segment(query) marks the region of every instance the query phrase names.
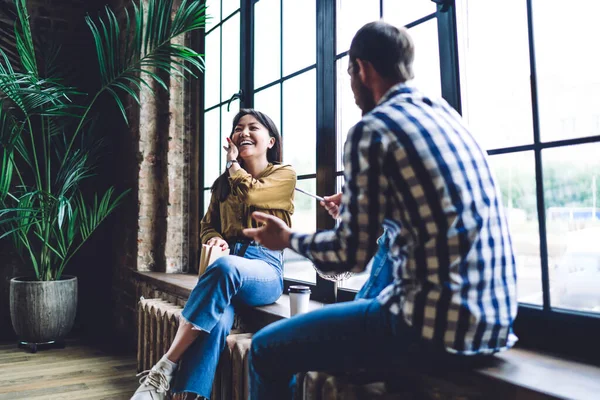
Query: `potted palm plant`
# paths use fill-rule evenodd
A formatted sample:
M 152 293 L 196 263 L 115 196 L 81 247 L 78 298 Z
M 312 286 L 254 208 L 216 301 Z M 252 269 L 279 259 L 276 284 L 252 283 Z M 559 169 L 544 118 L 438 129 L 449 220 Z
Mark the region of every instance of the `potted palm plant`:
M 25 0 L 15 0 L 16 18 L 14 33 L 17 54 L 0 51 L 0 239 L 12 240 L 17 250 L 31 270 L 31 276 L 12 278 L 10 288 L 10 310 L 13 327 L 21 343 L 29 344 L 33 352 L 39 343 L 60 342 L 73 326 L 77 304 L 77 277 L 63 275 L 73 257 L 98 227 L 115 209 L 127 193 L 116 193 L 113 186 L 103 193 L 89 193 L 82 187 L 95 173 L 99 140 L 94 129 L 94 120 L 98 117 L 97 104 L 104 95 L 110 97 L 127 122 L 124 98 L 129 96 L 139 104 L 139 91 L 143 85 L 152 91 L 152 80 L 164 89 L 168 88 L 161 77 L 201 71 L 203 66 L 202 56 L 188 47 L 172 42 L 177 37 L 204 26 L 205 16 L 204 2 L 183 0 L 179 8 L 173 13 L 173 0 L 150 0 L 131 4 L 121 20 L 107 7 L 104 16 L 96 20 L 88 16 L 86 21 L 92 33 L 98 58 L 101 86 L 97 92 L 88 94 L 64 84 L 65 80 L 58 74 L 45 74 L 40 71 Z

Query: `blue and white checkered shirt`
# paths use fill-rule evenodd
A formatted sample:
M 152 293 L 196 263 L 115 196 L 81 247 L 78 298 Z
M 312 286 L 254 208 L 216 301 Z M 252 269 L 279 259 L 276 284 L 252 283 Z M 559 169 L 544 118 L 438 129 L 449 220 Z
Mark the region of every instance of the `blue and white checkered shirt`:
M 385 226 L 391 245 L 391 256 L 394 261 L 394 282 L 384 289 L 377 299 L 395 314 L 401 313 L 408 324 L 421 332 L 421 336 L 444 346 L 448 352 L 467 355 L 491 353 L 511 347 L 516 340 L 511 328 L 517 312 L 515 257 L 499 191 L 484 153 L 465 126 L 459 114 L 442 99 L 430 99 L 406 84 L 399 84 L 390 89 L 375 108 L 350 130 L 344 149 L 345 183 L 342 200 L 341 222 L 336 229 L 309 235 L 293 234 L 290 247 L 312 260 L 319 269 L 324 272 L 363 271 L 377 249 L 376 240 Z

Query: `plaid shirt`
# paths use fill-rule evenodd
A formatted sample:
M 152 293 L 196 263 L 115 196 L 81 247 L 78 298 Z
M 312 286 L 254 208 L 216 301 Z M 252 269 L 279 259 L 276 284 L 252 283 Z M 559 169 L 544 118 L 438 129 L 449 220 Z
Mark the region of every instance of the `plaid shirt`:
M 394 281 L 377 297 L 393 314 L 402 314 L 408 324 L 419 331 L 422 337 L 444 346 L 448 352 L 467 355 L 491 353 L 511 347 L 517 339 L 510 330 L 517 313 L 515 257 L 500 195 L 484 153 L 468 131 L 459 114 L 442 99 L 431 99 L 405 84 L 399 84 L 390 89 L 375 108 L 350 130 L 344 149 L 345 183 L 342 200 L 341 222 L 336 229 L 309 235 L 293 234 L 290 247 L 312 260 L 319 269 L 324 272 L 363 271 L 377 249 L 376 240 L 385 226 L 393 263 Z

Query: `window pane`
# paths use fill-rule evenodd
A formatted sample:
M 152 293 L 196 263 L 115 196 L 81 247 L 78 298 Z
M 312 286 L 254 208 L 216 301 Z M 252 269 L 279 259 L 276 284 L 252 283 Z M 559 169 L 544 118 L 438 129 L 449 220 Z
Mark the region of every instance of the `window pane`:
M 206 3 L 207 8 L 206 13 L 207 17 L 206 26 L 205 30 L 208 31 L 214 26 L 220 22 L 220 0 L 207 0 Z
M 280 101 L 281 97 L 281 85 L 275 85 L 254 94 L 254 105 L 255 109 L 264 113 L 270 117 L 281 132 L 281 105 Z
M 338 286 L 340 288 L 348 289 L 354 291 L 359 291 L 368 279 L 370 274 L 370 269 L 369 269 L 359 274 L 356 274 L 347 279 L 339 281 Z
M 336 177 L 336 189 L 337 189 L 336 193 L 338 193 L 342 192 L 345 181 L 345 179 L 343 175 Z
M 582 311 L 600 312 L 600 227 L 600 210 L 598 202 L 600 198 L 600 144 L 585 144 L 581 145 L 544 150 L 542 154 L 548 242 L 548 262 L 550 270 L 551 306 Z
M 437 19 L 434 19 L 418 25 L 410 29 L 409 32 L 414 41 L 415 49 L 414 70 L 415 78 L 413 82 L 419 90 L 423 91 L 426 95 L 431 96 L 441 97 L 441 82 L 437 23 Z
M 337 81 L 336 115 L 337 143 L 337 170 L 343 170 L 343 161 L 342 157 L 343 153 L 344 145 L 349 129 L 357 123 L 361 118 L 361 111 L 356 104 L 354 98 L 350 83 L 350 77 L 347 71 L 349 58 L 350 57 L 346 56 L 336 61 L 337 69 L 336 79 Z
M 337 40 L 336 53 L 338 54 L 348 50 L 352 40 L 357 31 L 365 24 L 380 19 L 379 0 L 337 0 L 336 24 L 337 28 Z
M 577 0 L 566 3 L 554 0 L 546 0 L 533 2 L 534 29 L 540 124 L 540 133 L 542 141 L 549 141 L 596 135 L 600 135 L 600 57 L 599 51 L 589 47 L 575 45 L 579 43 L 585 43 L 587 39 L 600 37 L 600 26 L 597 22 L 600 11 L 600 3 L 596 0 Z M 560 29 L 556 26 L 560 20 Z
M 295 169 L 298 175 L 316 173 L 316 73 L 313 69 L 283 83 L 283 116 L 282 127 L 283 153 L 284 161 L 291 164 Z
M 395 0 L 383 0 L 383 20 L 396 26 L 404 26 L 437 11 L 436 6 L 432 1 L 412 0 L 405 0 L 401 1 Z
M 292 226 L 294 231 L 304 233 L 312 233 L 316 232 L 316 209 L 318 205 L 318 201 L 311 197 L 310 197 L 296 191 L 294 201 L 295 211 L 292 217 Z M 296 185 L 298 188 L 310 193 L 316 194 L 316 179 L 306 179 L 298 180 Z
M 254 67 L 254 83 L 256 89 L 280 78 L 280 66 L 281 61 L 280 46 L 280 0 L 262 0 L 255 4 L 255 11 L 254 38 L 255 44 Z
M 297 193 L 294 200 L 295 211 L 292 217 L 292 229 L 297 232 L 308 233 L 314 233 L 316 230 L 316 213 L 317 201 L 310 197 Z M 284 278 L 292 279 L 315 283 L 316 281 L 316 273 L 312 264 L 309 260 L 290 250 L 286 250 L 285 257 Z M 297 187 L 310 193 L 316 193 L 316 179 L 306 179 L 297 181 Z
M 283 72 L 284 76 L 316 63 L 316 1 L 298 0 L 285 0 L 283 3 Z M 272 23 L 276 23 L 275 19 Z
M 240 106 L 239 100 L 233 100 L 230 105 L 230 112 L 227 111 L 227 105 L 223 105 L 221 108 L 221 136 L 220 138 L 223 146 L 226 142 L 226 138 L 230 136 L 233 128 L 233 120 L 236 114 L 239 112 Z M 223 157 L 221 159 L 223 163 L 219 166 L 222 170 L 224 169 L 225 157 L 225 150 L 221 147 L 219 147 L 219 151 L 222 153 Z
M 539 245 L 539 230 L 536 195 L 534 152 L 523 152 L 503 155 L 494 155 L 489 158 L 491 167 L 502 194 L 502 202 L 508 218 L 512 241 L 517 261 L 517 285 L 518 301 L 538 305 L 543 304 L 541 277 L 541 261 Z
M 290 249 L 285 249 L 284 254 L 284 279 L 291 279 L 305 282 L 313 284 L 316 284 L 316 272 L 311 261 Z
M 227 17 L 240 8 L 240 0 L 222 0 L 222 15 L 223 19 L 227 18 Z
M 219 107 L 205 113 L 204 134 L 204 183 L 205 187 L 209 187 L 220 174 L 221 158 L 221 143 Z
M 477 139 L 487 149 L 513 146 L 533 143 L 533 134 L 529 60 L 526 1 L 513 1 L 503 2 L 501 7 L 486 1 L 474 0 L 458 0 L 456 4 L 462 107 L 463 114 Z
M 240 16 L 238 12 L 235 16 L 223 24 L 222 31 L 223 48 L 222 55 L 222 90 L 221 101 L 225 101 L 240 90 Z
M 205 107 L 210 107 L 219 103 L 220 95 L 220 33 L 218 28 L 216 30 L 207 35 L 205 41 L 205 57 L 206 69 L 204 73 L 205 89 Z

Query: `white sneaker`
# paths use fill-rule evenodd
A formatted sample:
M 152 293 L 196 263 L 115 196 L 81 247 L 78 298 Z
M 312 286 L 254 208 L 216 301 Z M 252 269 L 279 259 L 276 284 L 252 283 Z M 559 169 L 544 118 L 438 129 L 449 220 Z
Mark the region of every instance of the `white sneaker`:
M 152 369 L 141 372 L 136 376 L 141 376 L 140 381 L 140 385 L 130 400 L 163 400 L 167 399 L 167 395 L 170 388 L 170 383 L 173 378 L 176 367 L 174 367 L 161 359 Z

